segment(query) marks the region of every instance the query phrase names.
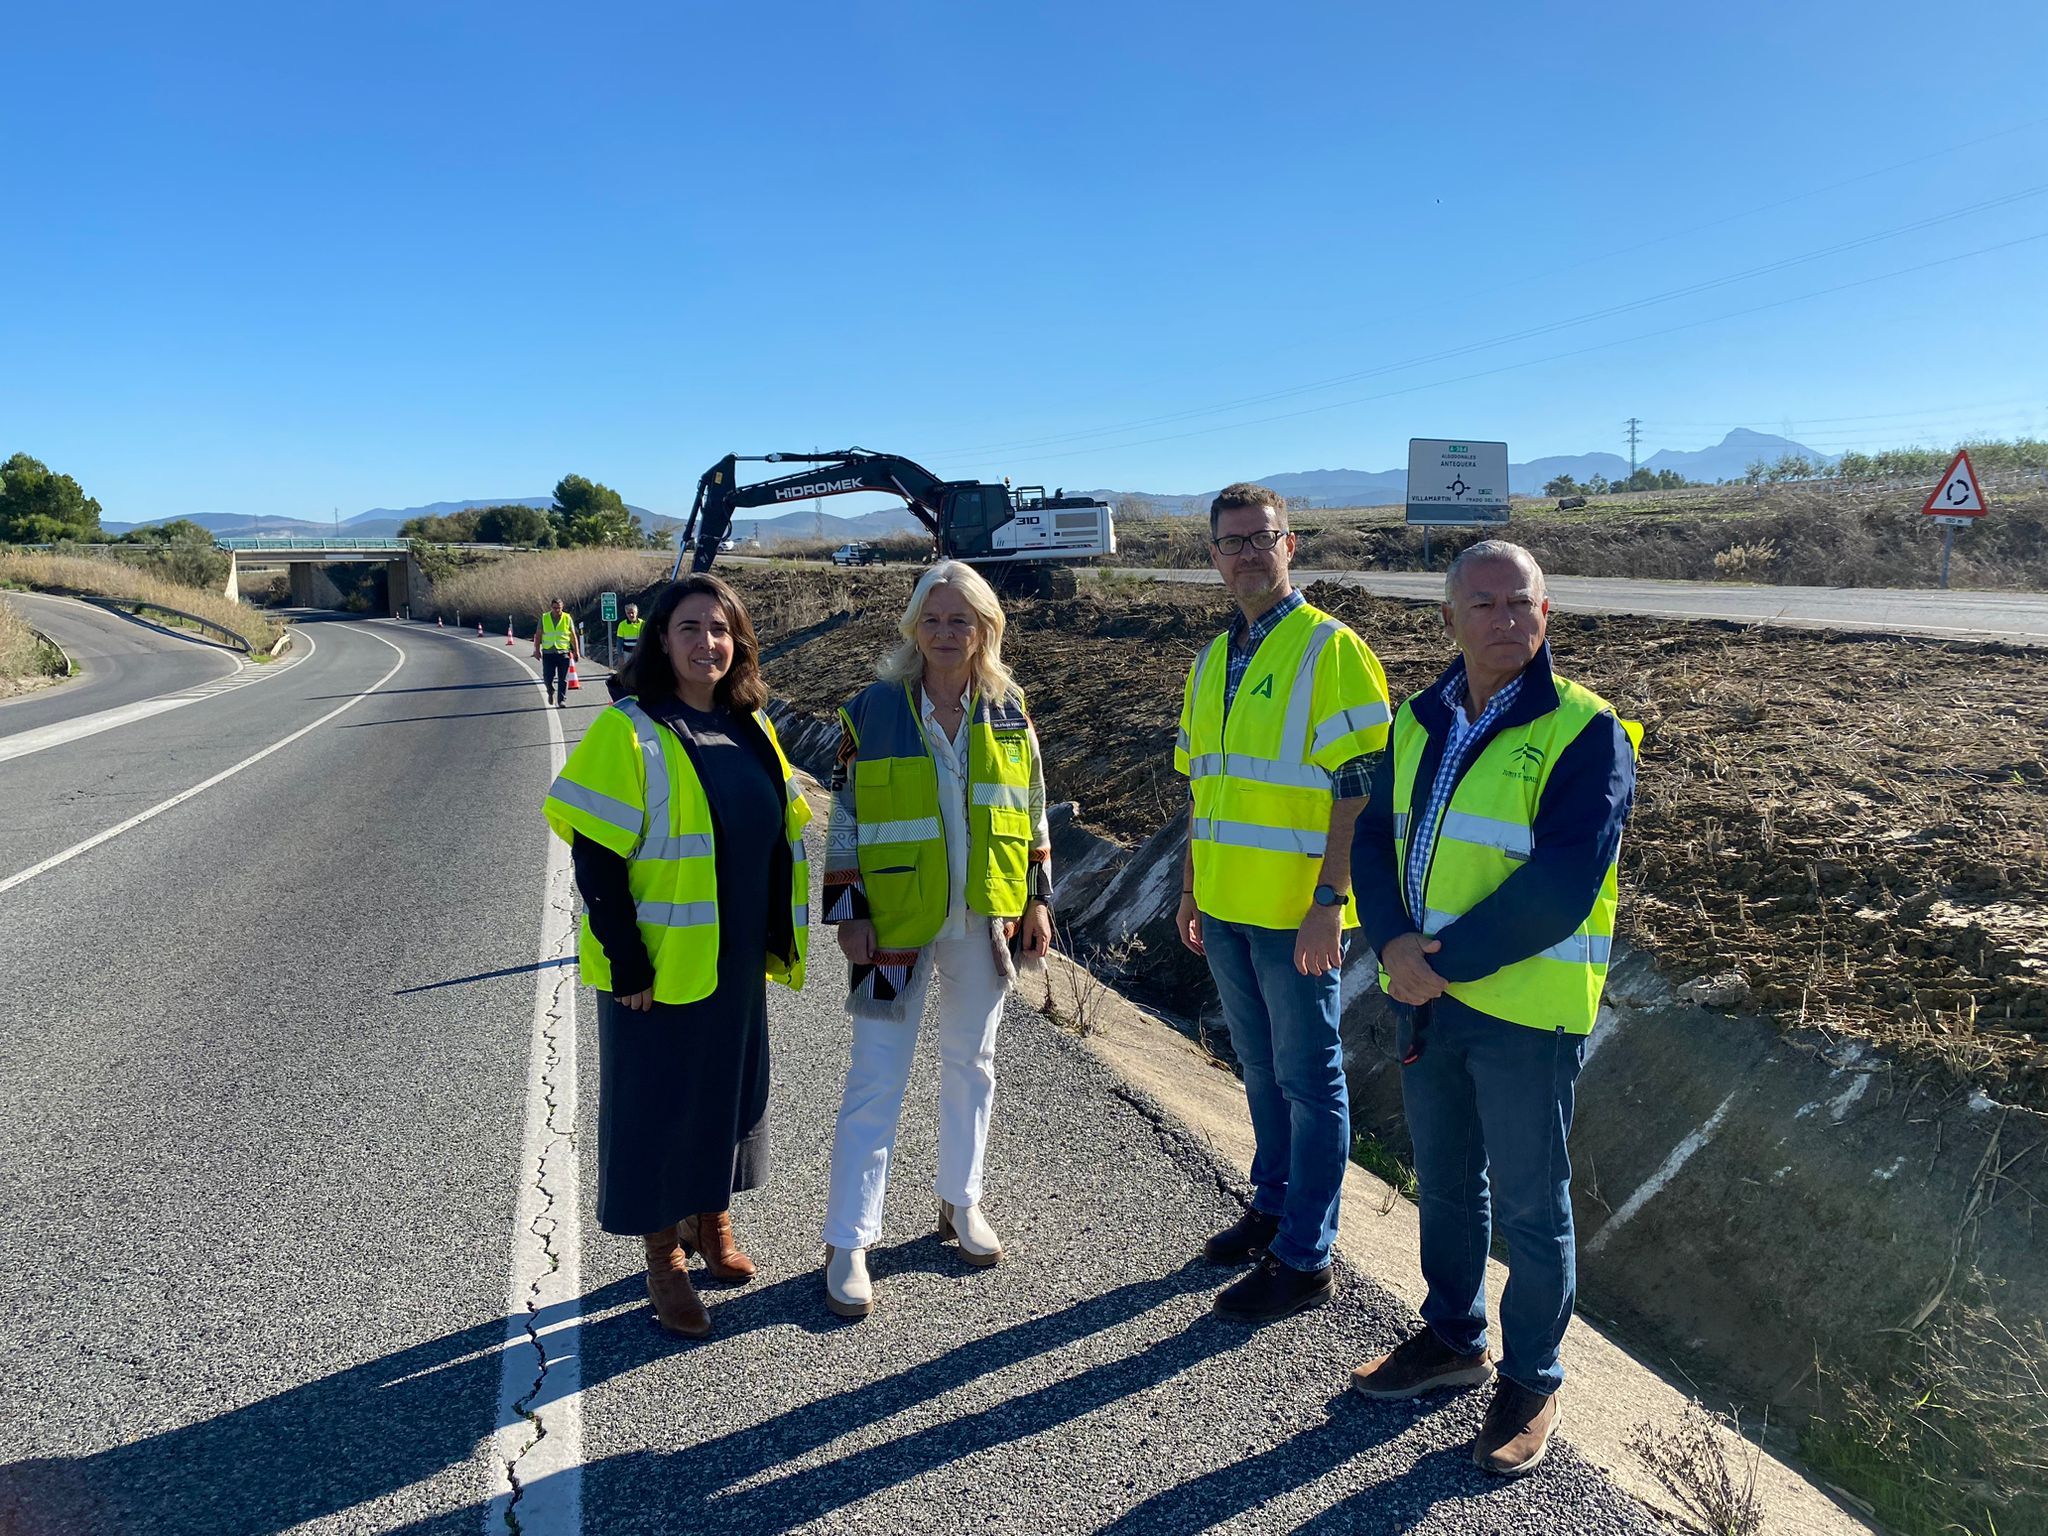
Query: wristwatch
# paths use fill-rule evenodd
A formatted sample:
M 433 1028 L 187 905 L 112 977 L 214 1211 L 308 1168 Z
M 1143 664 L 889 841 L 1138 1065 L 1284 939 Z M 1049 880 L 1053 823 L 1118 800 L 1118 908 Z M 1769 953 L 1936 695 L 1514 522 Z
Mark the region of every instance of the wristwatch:
M 1316 905 L 1324 907 L 1338 907 L 1344 905 L 1349 893 L 1339 891 L 1326 883 L 1321 883 L 1315 887 L 1313 895 Z

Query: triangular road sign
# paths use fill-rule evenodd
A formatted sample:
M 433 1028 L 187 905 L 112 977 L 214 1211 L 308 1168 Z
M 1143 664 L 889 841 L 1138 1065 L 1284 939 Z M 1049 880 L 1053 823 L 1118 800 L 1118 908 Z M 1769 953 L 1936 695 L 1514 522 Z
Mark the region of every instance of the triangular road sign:
M 1922 509 L 1924 514 L 1954 516 L 1982 516 L 1986 509 L 1978 481 L 1966 451 L 1959 450 L 1941 480 L 1930 494 Z

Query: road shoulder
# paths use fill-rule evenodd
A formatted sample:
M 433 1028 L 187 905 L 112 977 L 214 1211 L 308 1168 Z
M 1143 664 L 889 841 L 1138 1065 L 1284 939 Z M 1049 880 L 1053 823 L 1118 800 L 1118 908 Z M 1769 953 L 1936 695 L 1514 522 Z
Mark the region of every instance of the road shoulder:
M 1022 990 L 1027 1000 L 1049 999 L 1060 1019 L 1085 1023 L 1080 1044 L 1130 1087 L 1150 1099 L 1223 1165 L 1248 1177 L 1254 1144 L 1243 1088 L 1232 1071 L 1161 1019 L 1106 988 L 1065 957 L 1055 956 L 1044 977 L 1027 980 Z M 1675 1428 L 1690 1395 L 1632 1356 L 1581 1315 L 1565 1340 L 1567 1439 L 1622 1490 L 1660 1512 L 1671 1513 L 1672 1500 L 1625 1444 L 1640 1427 Z M 1347 1171 L 1337 1248 L 1345 1261 L 1411 1308 L 1423 1299 L 1416 1209 L 1380 1180 L 1354 1164 Z M 1786 1536 L 1844 1536 L 1871 1530 L 1796 1468 L 1766 1453 L 1759 1466 L 1756 1483 L 1769 1528 Z M 1491 1304 L 1497 1312 L 1507 1267 L 1494 1259 L 1487 1268 Z

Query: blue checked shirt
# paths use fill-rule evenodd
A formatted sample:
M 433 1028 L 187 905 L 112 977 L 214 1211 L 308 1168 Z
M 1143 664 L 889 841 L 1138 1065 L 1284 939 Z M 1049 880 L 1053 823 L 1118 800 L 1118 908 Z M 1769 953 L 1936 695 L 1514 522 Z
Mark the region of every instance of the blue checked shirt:
M 1427 934 L 1427 911 L 1424 898 L 1426 878 L 1436 831 L 1448 807 L 1466 760 L 1477 749 L 1494 723 L 1512 705 L 1522 686 L 1523 673 L 1495 692 L 1477 721 L 1460 736 L 1454 726 L 1461 717 L 1467 676 L 1462 662 L 1440 688 L 1439 697 L 1454 721 L 1452 737 L 1447 741 L 1421 821 L 1409 830 L 1406 882 L 1409 913 L 1417 928 Z
M 1229 631 L 1224 708 L 1226 718 L 1237 691 L 1261 642 L 1281 621 L 1305 602 L 1302 592 L 1295 590 L 1248 625 L 1241 611 L 1234 616 Z M 1358 757 L 1340 766 L 1332 775 L 1332 792 L 1335 799 L 1367 798 L 1370 790 L 1371 758 Z

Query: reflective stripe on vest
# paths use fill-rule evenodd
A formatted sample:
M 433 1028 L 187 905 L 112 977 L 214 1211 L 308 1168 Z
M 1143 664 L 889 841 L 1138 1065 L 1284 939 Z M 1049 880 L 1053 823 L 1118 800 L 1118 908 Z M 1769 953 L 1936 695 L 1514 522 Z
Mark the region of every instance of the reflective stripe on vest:
M 663 1003 L 697 1002 L 715 991 L 719 932 L 714 829 L 707 797 L 681 742 L 629 698 L 598 716 L 551 786 L 545 809 L 550 826 L 567 841 L 581 831 L 626 858 L 636 917 L 654 972 L 653 997 Z M 808 872 L 801 834 L 811 814 L 767 716 L 755 714 L 774 751 L 785 797 L 785 832 L 792 860 L 793 956 L 768 956 L 768 977 L 801 988 L 808 945 Z M 579 960 L 585 982 L 600 990 L 611 991 L 611 963 L 592 933 L 586 916 L 581 921 Z
M 1295 929 L 1311 907 L 1327 843 L 1334 767 L 1382 747 L 1389 718 L 1383 675 L 1375 658 L 1340 622 L 1303 603 L 1262 639 L 1227 710 L 1224 703 L 1230 636 L 1221 634 L 1198 656 L 1190 670 L 1175 748 L 1175 767 L 1190 777 L 1193 805 L 1190 831 L 1196 902 L 1201 912 L 1228 921 L 1269 928 Z M 1355 902 L 1346 900 L 1343 926 L 1356 926 Z M 1340 635 L 1349 655 L 1324 659 Z
M 879 948 L 889 950 L 913 949 L 930 941 L 945 923 L 952 894 L 935 762 L 911 683 L 872 684 L 839 712 L 857 750 L 851 769 L 855 803 L 856 858 Z M 969 838 L 965 900 L 969 910 L 989 916 L 1016 917 L 1025 907 L 1034 826 L 1030 811 L 1032 743 L 1020 693 L 1011 704 L 992 707 L 977 691 L 968 704 L 967 819 Z
M 1488 896 L 1534 853 L 1534 826 L 1551 771 L 1566 748 L 1593 722 L 1614 713 L 1605 700 L 1583 687 L 1557 677 L 1558 706 L 1534 720 L 1498 731 L 1460 777 L 1427 857 L 1425 908 L 1417 924 L 1425 936 L 1439 933 Z M 1586 1035 L 1594 1026 L 1611 956 L 1617 896 L 1617 867 L 1610 862 L 1592 909 L 1576 932 L 1544 950 L 1477 981 L 1447 983 L 1448 994 L 1485 1015 L 1534 1028 Z M 1393 825 L 1402 890 L 1406 889 L 1411 819 L 1406 808 L 1429 789 L 1417 783 L 1429 736 L 1414 714 L 1411 701 L 1403 705 L 1394 725 L 1394 803 Z M 1641 728 L 1633 721 L 1620 721 L 1633 749 L 1640 743 Z
M 565 650 L 570 648 L 573 620 L 565 611 L 560 617 L 546 611 L 541 617 L 541 645 L 543 650 Z

